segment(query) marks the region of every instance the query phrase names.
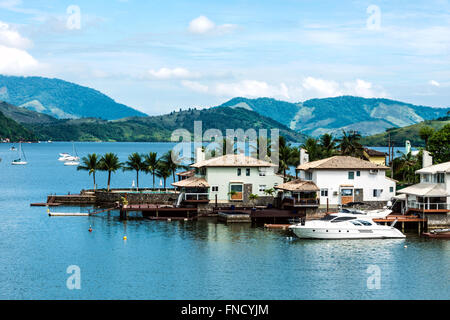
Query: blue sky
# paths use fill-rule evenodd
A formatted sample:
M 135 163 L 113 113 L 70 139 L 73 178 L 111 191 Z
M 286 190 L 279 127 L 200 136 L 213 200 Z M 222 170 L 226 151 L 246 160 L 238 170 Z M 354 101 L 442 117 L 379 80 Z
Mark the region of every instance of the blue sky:
M 216 106 L 235 96 L 256 97 L 265 96 L 295 102 L 317 97 L 325 97 L 349 94 L 367 97 L 386 97 L 412 103 L 440 107 L 450 107 L 450 3 L 446 0 L 408 1 L 335 1 L 253 0 L 203 1 L 73 0 L 69 1 L 53 0 L 0 0 L 0 73 L 18 75 L 36 75 L 59 78 L 98 89 L 118 101 L 150 114 L 160 114 L 183 108 Z

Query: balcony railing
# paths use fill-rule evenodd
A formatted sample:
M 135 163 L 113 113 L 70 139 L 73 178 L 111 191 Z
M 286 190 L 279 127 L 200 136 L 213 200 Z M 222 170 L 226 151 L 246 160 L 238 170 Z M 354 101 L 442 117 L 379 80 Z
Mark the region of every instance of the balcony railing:
M 299 198 L 301 199 L 295 198 L 284 198 L 283 201 L 284 204 L 289 204 L 295 206 L 319 206 L 320 204 L 320 199 L 318 198 Z
M 450 203 L 422 203 L 414 201 L 408 201 L 408 208 L 414 209 L 425 210 L 450 210 Z
M 185 193 L 184 196 L 184 201 L 209 201 L 209 194 L 207 193 Z

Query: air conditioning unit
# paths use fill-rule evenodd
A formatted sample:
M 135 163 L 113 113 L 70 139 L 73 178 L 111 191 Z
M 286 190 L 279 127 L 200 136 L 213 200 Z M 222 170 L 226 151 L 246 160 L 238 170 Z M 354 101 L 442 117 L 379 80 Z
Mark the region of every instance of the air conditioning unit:
M 333 196 L 337 196 L 338 194 L 337 190 L 336 192 L 335 190 L 333 193 Z
M 368 172 L 371 174 L 378 174 L 378 169 L 373 169 Z

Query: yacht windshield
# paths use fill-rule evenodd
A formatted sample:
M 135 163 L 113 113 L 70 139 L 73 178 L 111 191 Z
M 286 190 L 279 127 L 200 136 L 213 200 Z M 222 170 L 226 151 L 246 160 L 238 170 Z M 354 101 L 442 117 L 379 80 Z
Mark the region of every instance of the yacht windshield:
M 339 217 L 331 221 L 333 223 L 341 222 L 351 220 L 356 219 L 356 217 Z
M 356 220 L 363 225 L 367 226 L 371 226 L 372 224 L 370 222 L 362 220 Z
M 321 219 L 319 220 L 324 221 L 329 221 L 334 219 L 338 216 L 332 215 L 327 215 Z

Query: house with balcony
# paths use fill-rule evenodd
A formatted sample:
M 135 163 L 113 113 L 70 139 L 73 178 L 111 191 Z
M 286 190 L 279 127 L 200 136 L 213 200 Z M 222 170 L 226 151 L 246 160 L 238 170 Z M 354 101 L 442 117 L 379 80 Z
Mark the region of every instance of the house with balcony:
M 298 174 L 301 180 L 313 182 L 318 188 L 320 193 L 318 197 L 321 206 L 334 206 L 343 205 L 353 202 L 362 202 L 378 207 L 384 206 L 395 195 L 396 187 L 396 181 L 386 176 L 386 172 L 389 168 L 384 165 L 376 164 L 366 160 L 348 156 L 334 156 L 325 159 L 309 162 L 303 162 L 297 168 Z
M 182 201 L 188 203 L 210 202 L 225 203 L 233 202 L 237 203 L 248 203 L 250 194 L 255 194 L 261 197 L 266 197 L 265 190 L 274 188 L 276 186 L 283 183 L 283 177 L 277 174 L 277 167 L 275 164 L 240 154 L 229 154 L 222 156 L 209 159 L 205 159 L 205 154 L 200 148 L 196 152 L 196 162 L 190 166 L 195 170 L 194 174 L 189 177 L 172 184 L 184 194 Z
M 405 188 L 398 191 L 399 194 L 405 194 L 405 198 L 406 212 L 415 213 L 413 212 L 424 213 L 446 213 L 450 212 L 450 162 L 428 166 L 416 171 L 416 174 L 420 175 L 420 183 Z

